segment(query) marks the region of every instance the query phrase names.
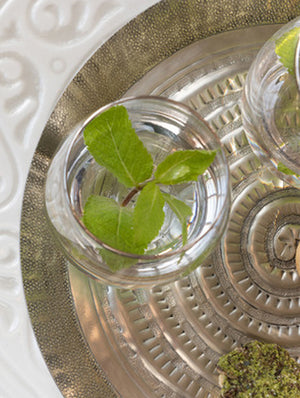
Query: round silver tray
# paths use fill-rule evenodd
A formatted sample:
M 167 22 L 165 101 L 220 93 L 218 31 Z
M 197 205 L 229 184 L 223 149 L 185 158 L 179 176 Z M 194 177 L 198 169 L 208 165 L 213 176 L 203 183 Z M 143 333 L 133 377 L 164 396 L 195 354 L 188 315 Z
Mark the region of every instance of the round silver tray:
M 219 356 L 252 338 L 282 344 L 297 358 L 300 354 L 300 279 L 296 271 L 291 247 L 298 238 L 300 213 L 300 191 L 289 188 L 270 174 L 251 151 L 241 124 L 240 97 L 247 70 L 262 43 L 279 27 L 275 24 L 285 22 L 297 14 L 300 8 L 294 1 L 282 1 L 268 7 L 268 1 L 257 2 L 255 11 L 248 1 L 223 1 L 162 1 L 127 25 L 95 53 L 69 85 L 54 110 L 46 126 L 33 159 L 25 191 L 21 227 L 21 257 L 24 286 L 31 320 L 40 347 L 50 371 L 64 397 L 89 398 L 120 396 L 124 398 L 218 397 L 220 393 L 216 366 Z M 46 173 L 55 149 L 71 127 L 102 105 L 123 95 L 152 94 L 166 96 L 186 103 L 198 111 L 219 135 L 225 145 L 231 170 L 233 205 L 227 232 L 213 255 L 191 275 L 173 284 L 148 290 L 122 290 L 99 284 L 68 263 L 50 233 L 44 211 L 43 193 Z

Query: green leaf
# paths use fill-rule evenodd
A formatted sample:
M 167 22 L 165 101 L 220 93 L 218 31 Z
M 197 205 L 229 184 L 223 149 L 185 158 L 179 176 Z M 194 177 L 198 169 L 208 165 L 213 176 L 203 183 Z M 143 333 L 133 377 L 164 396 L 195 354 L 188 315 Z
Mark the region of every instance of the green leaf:
M 299 36 L 300 32 L 300 27 L 295 27 L 288 32 L 284 33 L 281 37 L 276 40 L 275 44 L 276 46 L 275 51 L 283 65 L 288 69 L 289 73 L 295 75 L 295 63 L 296 49 Z
M 119 205 L 119 204 L 112 199 L 107 197 L 91 195 L 88 199 L 84 207 L 83 222 L 86 227 L 93 235 L 106 244 L 121 251 L 134 254 L 143 254 L 144 250 L 136 245 L 133 245 L 134 239 L 133 222 L 133 210 Z M 136 260 L 128 257 L 119 255 L 106 249 L 100 249 L 100 252 L 107 264 L 113 271 L 128 267 L 136 263 Z
M 188 218 L 192 215 L 192 211 L 190 207 L 182 201 L 167 193 L 162 194 L 165 200 L 178 218 L 181 224 L 182 228 L 182 243 L 183 247 L 186 244 L 187 240 L 187 222 Z
M 277 167 L 278 171 L 279 171 L 287 175 L 293 175 L 297 177 L 300 177 L 299 175 L 287 167 L 281 162 L 279 162 Z
M 116 176 L 121 183 L 128 187 L 133 187 L 151 177 L 153 166 L 153 161 L 151 156 L 137 135 L 131 124 L 126 108 L 123 106 L 115 106 L 102 113 L 90 122 L 86 127 L 84 131 L 84 139 L 89 151 L 98 163 L 106 168 Z
M 163 209 L 165 201 L 159 188 L 155 183 L 151 182 L 146 185 L 139 194 L 134 211 L 134 226 L 135 244 L 139 247 L 147 248 L 148 244 L 158 235 L 164 221 L 165 214 Z
M 106 244 L 113 247 L 113 248 L 127 252 L 131 252 L 132 248 L 133 232 L 133 210 L 125 207 L 122 207 L 113 199 L 101 196 L 91 195 L 88 199 L 84 207 L 83 222 L 90 232 Z
M 194 150 L 184 150 L 182 151 L 177 151 L 166 157 L 158 166 L 155 173 L 155 180 L 157 183 L 168 184 L 166 185 L 182 183 L 194 180 L 197 180 L 198 176 L 204 172 L 210 165 L 213 161 L 216 155 L 216 151 Z

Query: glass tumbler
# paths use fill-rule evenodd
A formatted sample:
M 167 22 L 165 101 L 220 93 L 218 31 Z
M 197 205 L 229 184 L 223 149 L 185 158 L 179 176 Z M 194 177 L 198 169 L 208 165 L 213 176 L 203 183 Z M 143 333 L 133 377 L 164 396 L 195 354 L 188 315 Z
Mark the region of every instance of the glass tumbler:
M 299 79 L 299 47 L 300 17 L 280 28 L 264 45 L 259 52 L 249 70 L 246 81 L 242 100 L 243 110 L 243 122 L 250 144 L 255 153 L 264 163 L 268 165 L 274 174 L 287 183 L 296 187 L 300 188 L 300 102 Z
M 230 178 L 226 159 L 220 141 L 198 114 L 184 105 L 164 98 L 151 97 L 126 98 L 105 106 L 97 111 L 71 131 L 62 143 L 54 156 L 48 171 L 45 190 L 45 203 L 49 221 L 59 244 L 64 250 L 67 258 L 82 270 L 103 283 L 126 288 L 146 287 L 174 281 L 199 266 L 203 260 L 213 249 L 221 237 L 226 226 L 230 208 Z M 188 221 L 188 234 L 186 243 L 182 246 L 181 225 L 170 209 L 165 205 L 165 220 L 159 235 L 151 243 L 144 255 L 122 252 L 103 243 L 89 232 L 82 222 L 83 209 L 87 199 L 91 194 L 104 196 L 121 200 L 129 191 L 108 171 L 95 162 L 84 143 L 83 132 L 86 125 L 94 118 L 114 105 L 122 105 L 126 108 L 133 127 L 145 146 L 152 156 L 154 167 L 172 152 L 185 149 L 198 149 L 217 150 L 216 157 L 206 172 L 194 182 L 169 186 L 166 192 L 174 195 L 191 207 L 192 213 Z M 103 249 L 116 255 L 116 259 L 132 261 L 132 266 L 115 271 L 108 266 L 103 255 Z
M 272 259 L 270 269 L 271 273 L 281 275 L 280 287 L 282 287 L 288 275 L 293 283 L 297 283 L 300 273 L 300 216 L 298 203 L 300 183 L 300 72 L 299 66 L 300 48 L 299 42 L 300 30 L 300 18 L 296 18 L 279 29 L 264 45 L 260 50 L 250 68 L 245 83 L 242 99 L 242 115 L 244 128 L 251 147 L 254 152 L 269 172 L 269 179 L 264 181 L 265 190 L 268 194 L 261 211 L 265 215 L 252 227 L 252 235 L 260 236 L 258 231 L 266 230 L 268 238 L 262 245 L 263 258 Z M 269 215 L 269 226 L 267 227 L 267 215 Z

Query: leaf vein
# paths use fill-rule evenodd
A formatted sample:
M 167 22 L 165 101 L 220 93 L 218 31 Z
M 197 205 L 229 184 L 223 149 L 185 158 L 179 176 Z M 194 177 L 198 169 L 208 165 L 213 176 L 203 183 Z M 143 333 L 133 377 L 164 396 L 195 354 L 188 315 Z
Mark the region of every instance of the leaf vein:
M 117 154 L 118 158 L 120 161 L 122 165 L 125 172 L 130 179 L 134 186 L 136 183 L 132 175 L 129 171 L 124 161 L 123 160 L 118 147 L 116 143 L 115 138 L 113 134 L 111 125 L 108 124 L 108 129 L 110 133 L 115 150 Z

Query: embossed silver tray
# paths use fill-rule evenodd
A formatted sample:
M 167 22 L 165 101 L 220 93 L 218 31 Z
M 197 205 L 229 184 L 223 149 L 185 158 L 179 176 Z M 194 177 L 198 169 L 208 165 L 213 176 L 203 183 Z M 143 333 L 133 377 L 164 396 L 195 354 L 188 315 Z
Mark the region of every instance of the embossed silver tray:
M 46 126 L 33 159 L 24 196 L 21 230 L 21 256 L 24 285 L 28 307 L 36 337 L 50 371 L 64 397 L 88 398 L 107 397 L 139 398 L 144 397 L 218 397 L 220 393 L 216 366 L 219 356 L 251 338 L 277 342 L 288 348 L 295 357 L 300 356 L 300 280 L 295 270 L 293 252 L 280 249 L 293 246 L 293 240 L 298 239 L 297 225 L 300 218 L 300 192 L 285 186 L 265 169 L 251 151 L 242 127 L 240 113 L 240 95 L 248 68 L 260 46 L 282 24 L 300 13 L 300 1 L 255 1 L 206 1 L 162 1 L 136 18 L 99 49 L 78 73 L 63 94 Z M 233 200 L 232 212 L 226 235 L 213 255 L 191 275 L 173 284 L 149 290 L 126 291 L 102 285 L 83 274 L 66 261 L 49 232 L 44 212 L 43 193 L 45 178 L 49 163 L 58 144 L 72 126 L 103 104 L 125 95 L 150 93 L 169 97 L 187 103 L 199 112 L 219 135 L 224 143 L 231 169 Z

